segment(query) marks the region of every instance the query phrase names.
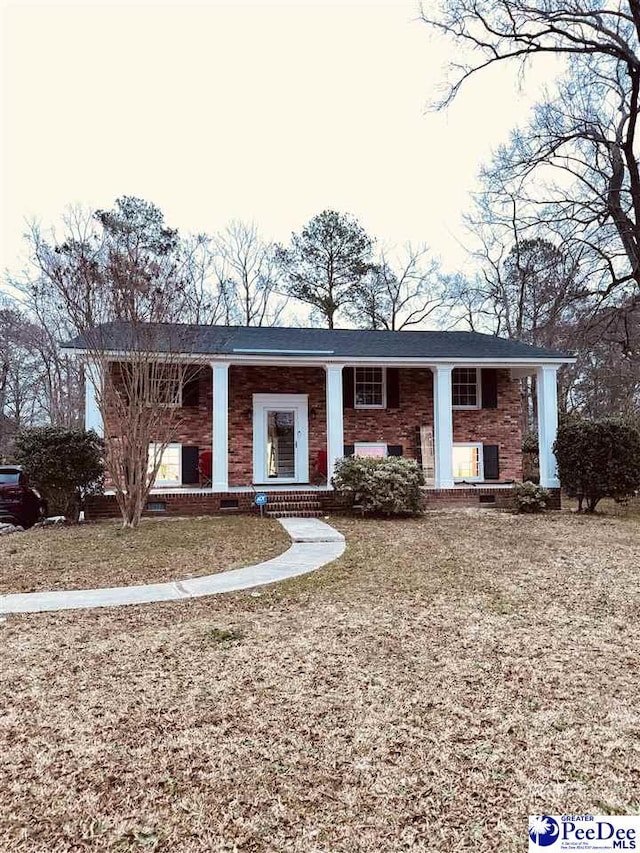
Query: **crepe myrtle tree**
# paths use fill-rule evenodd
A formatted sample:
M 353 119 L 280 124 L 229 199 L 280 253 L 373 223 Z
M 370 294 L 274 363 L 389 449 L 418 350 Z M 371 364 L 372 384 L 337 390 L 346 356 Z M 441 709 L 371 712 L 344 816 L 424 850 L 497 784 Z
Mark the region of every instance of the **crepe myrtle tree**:
M 112 210 L 99 210 L 92 214 L 72 210 L 66 218 L 63 238 L 46 237 L 35 227 L 31 233 L 32 256 L 40 276 L 30 285 L 40 302 L 48 301 L 49 313 L 65 319 L 67 329 L 79 336 L 85 360 L 87 380 L 94 385 L 96 403 L 106 430 L 105 465 L 121 514 L 124 527 L 137 527 L 160 465 L 163 451 L 175 438 L 182 418 L 181 399 L 184 385 L 198 367 L 188 368 L 184 362 L 192 347 L 193 336 L 189 326 L 174 325 L 188 314 L 193 294 L 190 259 L 176 230 L 166 227 L 162 213 L 155 205 L 140 199 L 125 197 L 117 200 Z
M 413 246 L 409 243 L 399 250 L 383 249 L 362 280 L 354 287 L 350 298 L 345 308 L 345 312 L 351 321 L 362 328 L 396 331 L 424 326 L 429 321 L 433 322 L 446 303 L 447 295 L 443 280 L 438 276 L 438 264 L 430 255 L 426 245 Z

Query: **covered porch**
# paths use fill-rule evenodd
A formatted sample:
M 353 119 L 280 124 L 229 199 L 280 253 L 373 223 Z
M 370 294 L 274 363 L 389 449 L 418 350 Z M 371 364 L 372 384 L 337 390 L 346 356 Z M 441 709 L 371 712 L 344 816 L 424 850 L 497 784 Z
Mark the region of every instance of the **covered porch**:
M 459 493 L 490 486 L 494 490 L 521 477 L 520 432 L 515 404 L 519 378 L 535 373 L 536 378 L 541 485 L 550 488 L 559 488 L 552 449 L 557 427 L 556 363 L 540 364 L 501 361 L 409 362 L 400 359 L 343 361 L 318 363 L 318 358 L 289 357 L 285 359 L 239 357 L 214 360 L 199 366 L 201 376 L 196 405 L 186 403 L 177 442 L 167 450 L 173 455 L 172 476 L 155 484 L 153 495 L 191 496 L 252 494 L 256 489 L 275 492 L 331 492 L 330 477 L 337 460 L 346 455 L 401 455 L 415 459 L 423 466 L 427 489 Z M 86 381 L 86 425 L 104 433 L 90 372 Z

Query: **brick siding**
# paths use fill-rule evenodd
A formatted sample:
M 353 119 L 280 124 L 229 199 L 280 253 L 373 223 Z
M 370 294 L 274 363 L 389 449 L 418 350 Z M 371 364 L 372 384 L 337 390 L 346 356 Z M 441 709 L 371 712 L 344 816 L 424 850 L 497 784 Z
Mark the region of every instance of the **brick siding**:
M 229 370 L 229 484 L 233 486 L 249 486 L 253 479 L 253 412 L 252 397 L 253 393 L 308 394 L 309 418 L 309 470 L 311 483 L 323 480 L 317 470 L 318 453 L 326 450 L 325 370 L 320 367 L 285 367 L 232 365 Z M 360 442 L 380 442 L 402 446 L 404 457 L 417 457 L 416 432 L 421 425 L 433 426 L 433 378 L 430 369 L 407 368 L 399 370 L 399 389 L 400 405 L 398 409 L 344 409 L 344 444 Z M 522 479 L 522 463 L 519 384 L 511 380 L 509 370 L 498 370 L 498 405 L 496 409 L 453 410 L 454 442 L 480 442 L 499 446 L 500 481 Z M 212 376 L 210 367 L 203 367 L 199 379 L 199 405 L 181 409 L 175 425 L 175 442 L 210 450 L 212 442 Z M 108 421 L 108 434 L 117 435 L 117 424 Z

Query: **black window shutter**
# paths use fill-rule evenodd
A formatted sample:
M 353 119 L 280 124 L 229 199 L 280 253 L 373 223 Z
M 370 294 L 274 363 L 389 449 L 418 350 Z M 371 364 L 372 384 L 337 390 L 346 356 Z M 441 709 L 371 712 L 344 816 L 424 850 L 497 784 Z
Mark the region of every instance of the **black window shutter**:
M 189 368 L 185 373 L 182 391 L 182 407 L 197 407 L 199 403 L 200 369 L 198 368 L 193 369 Z
M 493 445 L 483 444 L 483 456 L 484 478 L 486 480 L 498 480 L 500 476 L 499 471 L 499 449 L 498 445 Z
M 394 456 L 396 457 L 403 456 L 403 445 L 388 445 L 387 450 L 388 456 Z
M 355 445 L 353 444 L 345 444 L 343 450 L 344 456 L 346 457 L 350 457 L 354 456 L 355 450 Z
M 354 368 L 350 367 L 345 367 L 342 372 L 343 386 L 343 408 L 354 408 L 355 381 Z
M 186 485 L 199 484 L 199 448 L 192 446 L 182 446 L 182 483 Z
M 482 408 L 489 409 L 497 409 L 497 373 L 496 369 L 481 369 L 481 384 Z
M 399 381 L 399 368 L 386 368 L 386 399 L 387 408 L 392 409 L 400 409 Z

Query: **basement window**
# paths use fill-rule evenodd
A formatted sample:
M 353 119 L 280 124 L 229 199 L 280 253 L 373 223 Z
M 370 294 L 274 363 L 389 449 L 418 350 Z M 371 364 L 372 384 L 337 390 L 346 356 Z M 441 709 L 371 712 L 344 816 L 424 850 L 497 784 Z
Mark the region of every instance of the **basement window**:
M 158 513 L 166 511 L 166 502 L 162 501 L 151 501 L 147 503 L 145 509 L 149 512 L 156 512 Z
M 239 508 L 239 503 L 238 499 L 226 499 L 222 498 L 220 502 L 220 509 L 228 510 L 237 509 Z

